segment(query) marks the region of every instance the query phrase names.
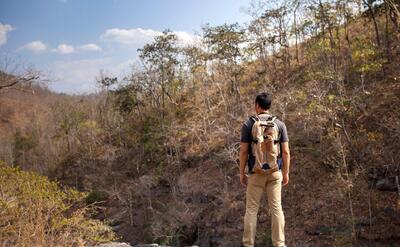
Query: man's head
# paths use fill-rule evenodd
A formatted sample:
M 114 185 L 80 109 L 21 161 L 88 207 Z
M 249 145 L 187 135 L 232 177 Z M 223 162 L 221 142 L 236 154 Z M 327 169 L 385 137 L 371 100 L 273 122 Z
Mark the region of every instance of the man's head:
M 258 114 L 265 111 L 269 110 L 271 105 L 272 99 L 271 95 L 267 93 L 264 92 L 257 95 L 255 101 L 255 109 L 257 114 Z

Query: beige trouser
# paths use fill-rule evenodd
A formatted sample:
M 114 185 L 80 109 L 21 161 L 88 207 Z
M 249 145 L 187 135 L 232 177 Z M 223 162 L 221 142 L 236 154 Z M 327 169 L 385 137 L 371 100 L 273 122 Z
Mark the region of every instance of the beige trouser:
M 259 174 L 251 174 L 248 178 L 248 182 L 246 196 L 246 211 L 244 221 L 243 246 L 248 247 L 253 247 L 256 231 L 257 215 L 260 204 L 260 199 L 264 191 L 266 191 L 269 209 L 271 216 L 271 237 L 274 246 L 285 246 L 284 226 L 285 222 L 281 204 L 281 192 L 282 174 L 280 170 L 267 175 Z

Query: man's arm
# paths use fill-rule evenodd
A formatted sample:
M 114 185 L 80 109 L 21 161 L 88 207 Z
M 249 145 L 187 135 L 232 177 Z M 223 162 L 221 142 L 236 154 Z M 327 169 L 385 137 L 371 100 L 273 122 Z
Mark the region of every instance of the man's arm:
M 247 184 L 247 177 L 245 174 L 245 169 L 249 151 L 249 143 L 243 142 L 241 142 L 240 145 L 240 152 L 239 156 L 240 168 L 240 181 L 242 185 L 246 186 Z
M 282 170 L 283 178 L 283 182 L 282 180 L 283 185 L 287 185 L 289 182 L 289 177 L 290 159 L 290 155 L 289 142 L 283 142 L 282 145 L 282 154 L 283 166 Z

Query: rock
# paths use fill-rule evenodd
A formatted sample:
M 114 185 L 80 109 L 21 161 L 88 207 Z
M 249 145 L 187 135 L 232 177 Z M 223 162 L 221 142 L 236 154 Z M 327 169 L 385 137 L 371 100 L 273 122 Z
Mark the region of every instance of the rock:
M 111 242 L 109 243 L 105 243 L 95 246 L 96 247 L 133 247 L 130 244 L 117 242 Z
M 222 237 L 212 236 L 211 238 L 210 236 L 209 242 L 209 246 L 212 247 L 219 246 L 223 246 L 224 240 Z
M 318 225 L 316 226 L 305 230 L 306 233 L 310 235 L 321 235 L 330 234 L 333 230 L 333 228 L 329 226 L 323 225 Z
M 173 246 L 159 245 L 157 244 L 139 244 L 132 247 L 175 247 Z M 187 247 L 199 247 L 197 246 L 184 246 Z
M 349 233 L 350 229 L 351 230 L 348 226 L 341 224 L 337 224 L 339 225 L 331 225 L 333 226 L 327 225 L 318 225 L 305 229 L 305 232 L 309 235 L 316 235 L 314 236 L 323 235 L 329 235 L 333 233 L 339 233 L 337 232 L 344 233 Z
M 395 177 L 391 177 L 387 178 L 379 179 L 376 183 L 376 187 L 378 190 L 387 191 L 397 191 L 397 187 L 395 179 Z
M 139 244 L 134 246 L 135 247 L 162 247 L 157 244 Z

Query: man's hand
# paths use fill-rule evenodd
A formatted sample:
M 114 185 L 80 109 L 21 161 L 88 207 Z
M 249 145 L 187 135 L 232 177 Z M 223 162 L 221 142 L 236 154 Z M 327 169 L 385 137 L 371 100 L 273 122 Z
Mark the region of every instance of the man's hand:
M 282 155 L 283 163 L 282 172 L 283 176 L 282 185 L 285 186 L 289 183 L 289 175 L 290 159 L 290 155 L 289 142 L 283 142 L 282 145 Z
M 283 173 L 283 176 L 282 185 L 285 186 L 289 183 L 289 174 L 287 173 Z
M 239 173 L 240 175 L 240 183 L 244 186 L 246 187 L 247 186 L 247 182 L 248 180 L 246 175 L 245 174 L 245 168 L 248 156 L 249 150 L 249 143 L 241 142 L 240 145 L 240 153 L 239 157 L 240 165 L 240 169 Z
M 240 174 L 240 182 L 245 188 L 247 185 L 248 180 L 247 175 L 243 174 Z

